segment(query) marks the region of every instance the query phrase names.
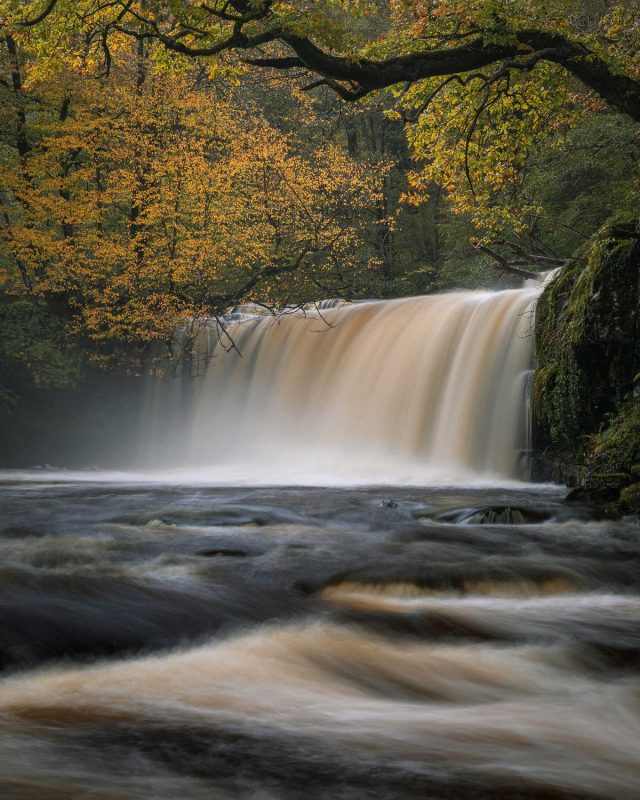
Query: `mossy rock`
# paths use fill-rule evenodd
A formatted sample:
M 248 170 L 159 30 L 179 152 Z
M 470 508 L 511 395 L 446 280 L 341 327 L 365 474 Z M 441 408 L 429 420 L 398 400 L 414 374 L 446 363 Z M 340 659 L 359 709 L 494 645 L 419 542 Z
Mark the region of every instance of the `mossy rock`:
M 536 444 L 539 449 L 547 448 L 581 464 L 592 445 L 590 437 L 596 437 L 608 426 L 608 416 L 618 411 L 631 391 L 640 368 L 640 225 L 637 218 L 613 221 L 602 228 L 568 267 L 549 285 L 538 301 L 535 328 L 535 347 L 538 366 L 534 380 L 532 398 Z M 631 463 L 621 468 L 605 468 L 602 472 L 628 471 Z M 633 463 L 640 463 L 640 453 Z
M 631 477 L 625 473 L 591 473 L 585 481 L 585 488 L 588 490 L 594 490 L 599 492 L 612 491 L 618 493 L 631 482 Z
M 624 513 L 629 514 L 640 514 L 640 483 L 635 483 L 625 488 L 624 488 L 620 494 L 619 503 L 620 510 Z
M 587 453 L 593 471 L 606 473 L 617 472 L 626 472 L 630 476 L 628 483 L 637 478 L 640 474 L 638 470 L 640 458 L 640 399 L 630 398 L 620 409 L 617 413 L 607 418 L 607 426 L 596 436 L 591 439 Z

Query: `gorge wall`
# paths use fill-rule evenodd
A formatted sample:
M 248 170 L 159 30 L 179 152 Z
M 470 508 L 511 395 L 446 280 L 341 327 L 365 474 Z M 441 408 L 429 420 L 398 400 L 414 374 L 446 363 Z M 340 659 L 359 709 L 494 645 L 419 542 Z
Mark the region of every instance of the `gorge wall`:
M 640 511 L 640 226 L 637 219 L 620 219 L 606 224 L 548 287 L 538 301 L 535 328 L 535 346 L 538 368 L 534 378 L 532 402 L 535 456 L 532 477 L 538 480 L 550 480 L 586 488 L 613 514 Z

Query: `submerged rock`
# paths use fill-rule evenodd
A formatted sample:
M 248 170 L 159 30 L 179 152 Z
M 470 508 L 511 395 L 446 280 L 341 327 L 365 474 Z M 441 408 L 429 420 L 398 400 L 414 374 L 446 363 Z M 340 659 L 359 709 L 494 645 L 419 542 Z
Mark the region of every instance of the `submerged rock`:
M 380 504 L 383 508 L 384 507 L 392 509 L 398 508 L 398 502 L 392 499 L 386 498 L 382 500 L 381 499 Z
M 494 505 L 476 508 L 453 509 L 438 513 L 432 517 L 436 521 L 453 523 L 459 525 L 513 525 L 543 522 L 551 516 L 537 509 L 526 508 L 507 505 Z

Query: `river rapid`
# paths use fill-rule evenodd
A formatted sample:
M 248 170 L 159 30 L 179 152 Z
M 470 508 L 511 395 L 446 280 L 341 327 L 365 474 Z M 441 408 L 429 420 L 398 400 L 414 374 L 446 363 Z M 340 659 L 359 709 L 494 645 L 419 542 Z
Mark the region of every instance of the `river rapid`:
M 640 798 L 640 529 L 635 522 L 595 520 L 587 508 L 564 502 L 561 488 L 514 485 L 510 488 L 222 488 L 139 481 L 106 481 L 97 473 L 82 480 L 33 472 L 27 478 L 6 473 L 0 484 L 0 661 L 0 797 L 10 800 L 106 800 L 232 798 L 429 798 L 434 800 Z

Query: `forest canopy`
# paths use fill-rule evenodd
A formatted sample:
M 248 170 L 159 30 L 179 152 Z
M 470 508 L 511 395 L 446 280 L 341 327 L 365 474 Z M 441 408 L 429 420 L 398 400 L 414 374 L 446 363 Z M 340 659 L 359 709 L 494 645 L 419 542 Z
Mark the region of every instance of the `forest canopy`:
M 43 384 L 74 380 L 88 346 L 94 362 L 139 370 L 152 341 L 174 342 L 176 329 L 250 300 L 275 311 L 327 297 L 391 296 L 520 277 L 561 264 L 608 216 L 636 205 L 640 109 L 640 3 L 603 0 L 442 0 L 333 0 L 298 2 L 271 0 L 211 0 L 207 2 L 5 0 L 0 16 L 0 115 L 0 278 L 4 363 Z

